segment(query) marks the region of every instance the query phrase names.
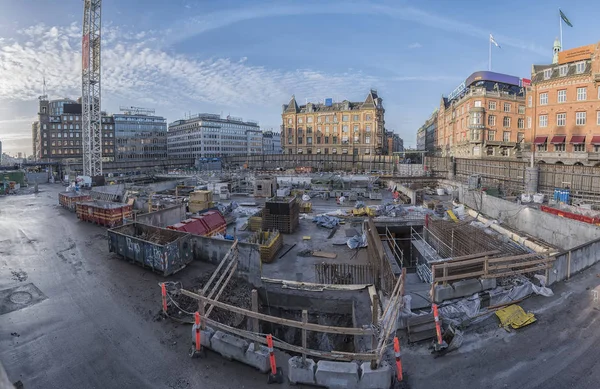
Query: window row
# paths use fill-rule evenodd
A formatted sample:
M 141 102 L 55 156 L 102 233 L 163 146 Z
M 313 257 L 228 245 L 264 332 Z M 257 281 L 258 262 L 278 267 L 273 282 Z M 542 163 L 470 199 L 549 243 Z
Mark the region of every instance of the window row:
M 578 87 L 576 90 L 576 101 L 587 101 L 587 87 Z M 563 103 L 567 102 L 567 89 L 562 89 L 557 91 L 557 103 Z M 548 92 L 544 92 L 539 94 L 539 105 L 545 105 L 549 104 Z M 600 87 L 598 90 L 598 97 L 600 100 Z
M 584 112 L 575 112 L 575 126 L 582 126 L 587 124 L 587 112 L 583 111 Z M 566 126 L 567 122 L 567 113 L 557 113 L 556 116 L 556 126 L 563 127 L 561 126 Z M 539 127 L 547 127 L 549 123 L 547 114 L 542 114 L 544 115 L 539 115 Z M 600 126 L 600 111 L 596 112 L 597 119 L 596 124 Z

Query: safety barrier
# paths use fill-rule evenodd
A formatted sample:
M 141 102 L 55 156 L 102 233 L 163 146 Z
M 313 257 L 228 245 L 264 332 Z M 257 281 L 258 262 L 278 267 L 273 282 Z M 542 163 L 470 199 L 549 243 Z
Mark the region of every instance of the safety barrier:
M 331 284 L 336 285 L 360 284 L 367 285 L 375 283 L 375 273 L 371 264 L 356 264 L 334 263 L 318 263 L 314 265 L 316 275 L 317 283 L 329 285 Z

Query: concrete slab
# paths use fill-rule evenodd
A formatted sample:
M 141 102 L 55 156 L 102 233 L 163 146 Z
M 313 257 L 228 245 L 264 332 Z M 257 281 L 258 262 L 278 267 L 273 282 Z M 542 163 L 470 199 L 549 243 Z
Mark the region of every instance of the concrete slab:
M 361 366 L 361 371 L 359 385 L 359 389 L 385 389 L 389 388 L 391 383 L 392 377 L 392 369 L 387 363 L 383 362 L 379 368 L 375 370 L 371 369 L 370 362 L 364 362 Z
M 338 362 L 321 360 L 317 364 L 317 369 L 315 374 L 316 384 L 332 389 L 358 389 L 359 380 L 358 365 L 352 362 Z
M 206 327 L 205 329 L 200 331 L 201 335 L 201 343 L 202 347 L 206 347 L 207 348 L 212 349 L 211 344 L 211 339 L 214 335 L 215 333 L 214 329 L 210 328 L 211 327 Z M 191 337 L 191 341 L 194 346 L 195 344 L 196 325 L 195 323 L 192 327 Z
M 439 285 L 435 288 L 434 297 L 436 303 L 451 299 L 469 296 L 486 290 L 496 288 L 496 279 L 471 279 L 469 280 L 462 280 L 445 286 Z
M 307 358 L 305 364 L 302 363 L 302 357 L 296 357 L 289 358 L 288 363 L 288 380 L 293 384 L 304 384 L 315 385 L 315 369 L 316 363 L 311 359 Z
M 220 331 L 217 331 L 211 339 L 211 346 L 212 350 L 219 353 L 226 358 L 232 360 L 234 359 L 242 362 L 246 362 L 246 351 L 249 346 L 247 340 L 230 335 Z
M 406 276 L 405 294 L 411 296 L 411 309 L 420 309 L 427 308 L 431 306 L 431 302 L 429 301 L 429 297 L 431 286 L 432 285 L 422 282 L 416 273 L 408 273 Z
M 256 368 L 262 373 L 266 373 L 270 371 L 269 352 L 267 347 L 260 345 L 258 350 L 255 350 L 254 343 L 251 343 L 248 348 L 245 354 L 245 359 L 244 363 Z

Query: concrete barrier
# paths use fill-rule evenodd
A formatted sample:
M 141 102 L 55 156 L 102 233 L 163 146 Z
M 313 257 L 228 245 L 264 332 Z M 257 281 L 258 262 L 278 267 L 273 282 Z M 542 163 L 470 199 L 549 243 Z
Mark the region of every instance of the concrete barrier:
M 386 363 L 382 362 L 380 367 L 375 370 L 371 369 L 370 362 L 364 362 L 361 366 L 361 371 L 359 384 L 358 389 L 378 389 L 389 388 L 391 384 L 392 380 L 392 370 L 390 366 Z
M 293 357 L 288 360 L 288 380 L 293 384 L 304 384 L 315 385 L 315 369 L 316 363 L 311 359 L 307 358 L 305 364 L 302 363 L 302 357 Z
M 445 286 L 443 285 L 437 285 L 434 294 L 434 299 L 437 304 L 443 301 L 463 297 L 470 296 L 476 293 L 495 288 L 496 286 L 496 278 L 491 278 L 489 279 L 473 279 L 463 280 L 451 283 Z
M 215 333 L 215 332 L 212 328 L 208 327 L 204 328 L 206 329 L 200 331 L 201 333 L 201 346 L 207 348 L 212 349 L 211 344 L 211 340 Z M 196 324 L 194 324 L 193 323 L 191 337 L 192 335 L 192 344 L 195 345 Z
M 324 386 L 331 389 L 359 389 L 359 378 L 358 365 L 353 362 L 339 362 L 322 360 L 317 363 L 317 367 L 315 375 L 317 385 Z
M 236 360 L 242 362 L 246 362 L 246 350 L 248 349 L 249 345 L 247 341 L 241 338 L 230 335 L 220 331 L 217 331 L 211 339 L 211 349 L 214 351 L 219 353 L 226 358 L 232 360 Z
M 245 358 L 244 363 L 256 368 L 262 373 L 266 373 L 270 371 L 269 352 L 267 347 L 260 345 L 258 350 L 255 350 L 254 343 L 251 343 L 245 353 Z

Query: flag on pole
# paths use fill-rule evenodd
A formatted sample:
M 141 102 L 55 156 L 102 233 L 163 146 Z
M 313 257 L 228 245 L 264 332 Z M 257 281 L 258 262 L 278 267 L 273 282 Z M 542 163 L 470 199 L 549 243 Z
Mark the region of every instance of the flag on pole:
M 490 42 L 494 44 L 496 47 L 501 48 L 501 46 L 497 43 L 492 34 L 490 34 Z
M 568 26 L 573 27 L 572 23 L 570 21 L 563 12 L 559 9 L 560 16 L 561 18 Z

